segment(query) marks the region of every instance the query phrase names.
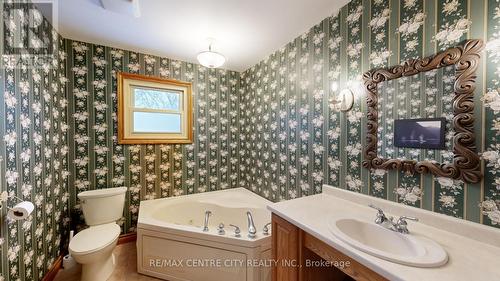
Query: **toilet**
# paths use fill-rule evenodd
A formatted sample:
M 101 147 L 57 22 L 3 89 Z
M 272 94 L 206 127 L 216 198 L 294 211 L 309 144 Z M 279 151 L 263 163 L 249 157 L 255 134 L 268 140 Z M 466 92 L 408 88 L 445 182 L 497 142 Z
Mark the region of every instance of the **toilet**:
M 82 265 L 81 281 L 104 281 L 108 279 L 112 273 L 115 267 L 115 258 L 113 254 L 113 250 L 117 243 L 120 232 L 120 228 L 116 223 L 123 215 L 123 210 L 127 188 L 125 187 L 112 188 L 95 190 L 82 192 L 77 195 L 81 202 L 81 206 L 86 223 L 89 227 L 77 233 L 69 243 L 69 252 L 76 261 Z

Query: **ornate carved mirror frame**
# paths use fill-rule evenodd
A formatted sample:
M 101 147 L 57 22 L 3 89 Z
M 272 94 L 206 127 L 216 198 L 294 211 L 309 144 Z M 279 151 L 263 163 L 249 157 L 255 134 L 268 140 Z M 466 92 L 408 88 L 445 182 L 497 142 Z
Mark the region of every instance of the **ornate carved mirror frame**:
M 475 82 L 476 77 L 475 73 L 480 59 L 480 53 L 484 46 L 483 40 L 468 40 L 458 46 L 453 47 L 428 58 L 409 60 L 403 64 L 383 69 L 370 70 L 363 75 L 364 84 L 367 97 L 367 132 L 363 166 L 369 169 L 399 169 L 411 174 L 416 173 L 431 173 L 437 176 L 463 180 L 469 183 L 476 183 L 481 180 L 480 159 L 476 150 L 473 124 L 474 120 L 474 107 L 473 94 L 476 87 Z M 455 64 L 455 75 L 456 79 L 454 85 L 453 110 L 454 114 L 452 126 L 455 132 L 453 138 L 453 149 L 454 155 L 452 163 L 443 164 L 428 160 L 420 161 L 397 159 L 382 159 L 377 154 L 377 143 L 378 115 L 377 106 L 378 100 L 377 85 L 382 82 L 400 78 L 406 76 L 410 76 Z

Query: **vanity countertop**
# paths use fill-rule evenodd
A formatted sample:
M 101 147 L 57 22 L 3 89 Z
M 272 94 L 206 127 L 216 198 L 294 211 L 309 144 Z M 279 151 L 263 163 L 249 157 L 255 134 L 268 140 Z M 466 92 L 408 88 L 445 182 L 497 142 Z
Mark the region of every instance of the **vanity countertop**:
M 450 280 L 478 281 L 483 280 L 487 281 L 500 280 L 500 230 L 490 227 L 396 203 L 328 186 L 323 186 L 323 193 L 315 195 L 277 203 L 268 206 L 269 210 L 312 235 L 390 280 L 437 280 L 441 281 Z M 383 209 L 386 213 L 395 217 L 402 215 L 408 215 L 420 218 L 420 223 L 408 222 L 408 228 L 411 234 L 426 236 L 440 244 L 448 254 L 448 263 L 436 268 L 423 268 L 407 266 L 387 261 L 370 255 L 354 248 L 340 240 L 329 230 L 329 219 L 336 216 L 349 217 L 371 220 L 375 218 L 376 211 L 368 207 L 369 202 Z

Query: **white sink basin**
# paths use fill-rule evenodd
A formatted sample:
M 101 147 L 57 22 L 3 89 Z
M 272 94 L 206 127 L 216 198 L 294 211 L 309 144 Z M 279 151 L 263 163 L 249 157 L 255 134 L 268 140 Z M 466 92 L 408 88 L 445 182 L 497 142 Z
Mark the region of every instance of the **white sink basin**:
M 344 242 L 357 249 L 377 257 L 393 262 L 406 265 L 418 267 L 437 267 L 446 263 L 448 259 L 447 253 L 439 244 L 427 238 L 420 236 L 411 234 L 402 234 L 385 228 L 372 222 L 365 221 L 351 218 L 332 218 L 329 222 L 330 229 L 334 235 Z

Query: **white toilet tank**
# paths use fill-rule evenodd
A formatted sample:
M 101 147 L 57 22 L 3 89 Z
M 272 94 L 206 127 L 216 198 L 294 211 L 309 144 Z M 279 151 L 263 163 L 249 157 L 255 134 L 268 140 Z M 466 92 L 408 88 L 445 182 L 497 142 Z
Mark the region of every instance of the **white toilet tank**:
M 91 226 L 114 222 L 122 218 L 127 188 L 125 187 L 118 187 L 116 188 L 111 188 L 94 190 L 82 192 L 78 194 L 78 197 L 81 201 L 81 206 L 84 216 L 87 225 Z

